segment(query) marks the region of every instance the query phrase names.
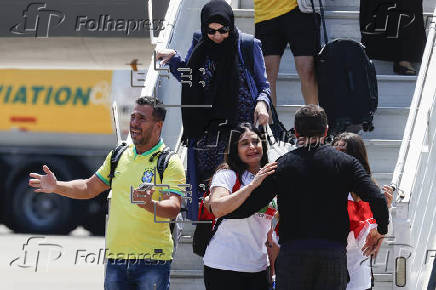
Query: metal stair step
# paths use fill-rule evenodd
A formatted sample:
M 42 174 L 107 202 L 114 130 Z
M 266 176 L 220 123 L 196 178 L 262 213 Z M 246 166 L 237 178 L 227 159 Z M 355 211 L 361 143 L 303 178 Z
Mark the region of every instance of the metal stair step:
M 384 185 L 388 185 L 391 183 L 393 174 L 392 172 L 388 173 L 374 172 L 372 172 L 372 175 L 375 180 L 376 180 L 378 185 L 380 186 Z M 371 169 L 373 170 L 372 166 Z M 371 164 L 370 165 L 371 167 Z
M 368 157 L 369 163 L 373 172 L 393 172 L 395 167 L 401 143 L 400 139 L 396 140 L 370 139 L 364 139 L 365 145 L 368 153 Z M 389 184 L 391 180 L 390 177 Z M 381 179 L 379 182 L 381 183 Z
M 373 121 L 375 129 L 371 132 L 362 132 L 361 135 L 363 138 L 367 138 L 394 139 L 402 140 L 404 134 L 404 130 L 410 110 L 408 107 L 379 107 L 376 112 Z M 396 161 L 397 156 L 395 156 Z
M 204 284 L 203 277 L 203 270 L 171 270 L 170 275 L 170 289 L 181 290 L 205 290 Z
M 409 106 L 415 89 L 416 77 L 412 76 L 386 75 L 377 75 L 379 94 L 379 106 L 396 107 L 407 107 Z M 300 80 L 298 74 L 294 73 L 279 73 L 277 83 L 278 105 L 295 104 L 303 104 L 304 102 L 301 91 L 300 84 Z
M 423 11 L 426 12 L 433 12 L 433 9 L 434 11 L 436 5 L 436 1 L 434 0 L 424 0 L 423 3 Z
M 193 253 L 192 246 L 192 236 L 182 236 L 178 244 L 177 248 L 171 267 L 171 269 L 175 270 L 179 270 L 202 271 L 203 267 L 203 258 Z M 184 231 L 182 235 L 185 235 Z
M 188 236 L 192 236 L 195 230 L 195 224 L 189 223 L 185 223 L 183 226 L 183 235 Z
M 391 287 L 385 289 L 389 289 L 391 290 L 392 288 L 393 275 L 391 274 L 378 274 L 374 273 L 374 278 L 378 283 L 382 283 L 381 284 L 380 286 Z M 377 287 L 374 289 L 380 290 L 385 288 L 383 288 Z
M 409 112 L 409 107 L 379 107 L 375 113 L 373 124 L 374 123 L 375 130 L 371 132 L 364 132 L 360 135 L 365 138 L 386 139 L 402 139 L 404 129 Z M 280 121 L 284 124 L 286 128 L 290 128 L 294 127 L 294 117 L 295 113 L 302 105 L 279 105 L 277 109 Z
M 198 278 L 202 278 L 203 276 L 203 268 L 200 270 L 179 270 L 171 269 L 170 273 L 171 277 L 180 278 L 194 278 L 192 279 Z

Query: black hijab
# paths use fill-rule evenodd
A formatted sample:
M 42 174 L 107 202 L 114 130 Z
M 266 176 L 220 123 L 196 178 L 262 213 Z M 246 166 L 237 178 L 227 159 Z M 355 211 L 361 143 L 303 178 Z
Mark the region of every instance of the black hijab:
M 234 22 L 234 17 L 232 9 L 224 0 L 212 0 L 203 7 L 201 13 L 201 29 L 202 37 L 194 48 L 190 58 L 187 64 L 192 70 L 192 86 L 185 84 L 182 87 L 182 105 L 212 105 L 212 108 L 182 108 L 182 117 L 184 128 L 184 134 L 185 138 L 200 137 L 205 130 L 210 130 L 209 125 L 213 122 L 218 120 L 222 121 L 227 120 L 229 125 L 236 124 L 236 113 L 239 84 L 238 32 Z M 224 41 L 218 44 L 209 39 L 207 32 L 210 23 L 218 23 L 230 28 L 229 35 Z M 211 59 L 215 65 L 215 70 L 208 86 L 204 87 L 200 82 L 202 79 L 202 72 L 198 69 L 203 68 L 207 57 Z

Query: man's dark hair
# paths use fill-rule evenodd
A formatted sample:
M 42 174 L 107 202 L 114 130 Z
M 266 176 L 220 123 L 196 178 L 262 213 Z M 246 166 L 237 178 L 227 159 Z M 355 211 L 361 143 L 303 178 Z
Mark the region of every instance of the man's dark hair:
M 298 132 L 300 136 L 305 137 L 316 137 L 323 136 L 328 124 L 327 116 L 323 108 L 317 105 L 305 105 L 298 110 L 295 115 L 295 128 L 296 132 Z
M 152 115 L 155 121 L 164 121 L 165 119 L 166 113 L 166 109 L 162 106 L 163 104 L 161 101 L 156 98 L 148 96 L 142 96 L 136 99 L 136 104 L 141 105 L 148 105 L 154 108 L 153 109 Z

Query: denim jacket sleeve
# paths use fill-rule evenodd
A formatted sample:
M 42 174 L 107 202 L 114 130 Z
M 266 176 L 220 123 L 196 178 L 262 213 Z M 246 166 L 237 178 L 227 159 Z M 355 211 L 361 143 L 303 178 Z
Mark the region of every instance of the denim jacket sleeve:
M 194 43 L 195 41 L 193 38 L 191 46 L 188 51 L 185 60 L 183 60 L 179 53 L 176 52 L 176 55 L 175 55 L 170 59 L 168 63 L 169 65 L 170 71 L 175 78 L 180 82 L 181 80 L 181 72 L 176 69 L 180 68 L 187 67 L 187 63 L 192 53 L 194 47 Z
M 264 60 L 261 48 L 261 44 L 260 40 L 256 39 L 254 41 L 253 53 L 254 61 L 254 74 L 253 78 L 257 89 L 257 96 L 256 101 L 265 101 L 270 108 L 270 97 L 271 93 L 270 86 L 267 80 L 267 76 L 266 71 Z

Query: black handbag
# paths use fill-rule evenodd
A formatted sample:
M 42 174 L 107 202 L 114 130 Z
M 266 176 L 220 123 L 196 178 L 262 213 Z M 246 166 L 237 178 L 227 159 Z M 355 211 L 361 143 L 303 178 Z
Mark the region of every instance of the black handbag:
M 276 142 L 285 142 L 294 145 L 296 144 L 296 140 L 295 133 L 294 129 L 287 130 L 283 124 L 278 118 L 278 114 L 272 102 L 270 102 L 270 106 L 272 122 L 269 126 L 271 129 L 273 136 L 275 140 L 273 141 L 271 137 L 267 134 L 266 138 L 270 145 L 274 144 Z
M 193 235 L 193 241 L 192 245 L 193 249 L 193 253 L 194 253 L 202 257 L 204 257 L 205 252 L 207 247 L 208 246 L 210 241 L 214 235 L 219 225 L 222 221 L 222 218 L 218 218 L 214 226 L 212 222 L 208 223 L 200 223 L 196 225 L 196 228 Z

